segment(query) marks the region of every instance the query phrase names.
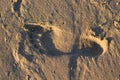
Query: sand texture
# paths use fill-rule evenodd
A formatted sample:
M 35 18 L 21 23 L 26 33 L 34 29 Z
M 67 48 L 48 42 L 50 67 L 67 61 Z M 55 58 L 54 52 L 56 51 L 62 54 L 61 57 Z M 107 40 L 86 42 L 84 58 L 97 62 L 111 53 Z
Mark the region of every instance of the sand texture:
M 0 0 L 0 80 L 120 80 L 120 0 Z

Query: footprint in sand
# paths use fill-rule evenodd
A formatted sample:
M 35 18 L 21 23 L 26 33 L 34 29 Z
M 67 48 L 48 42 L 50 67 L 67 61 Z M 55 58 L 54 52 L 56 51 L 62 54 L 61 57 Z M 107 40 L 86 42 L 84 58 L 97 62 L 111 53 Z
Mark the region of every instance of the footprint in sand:
M 50 55 L 52 56 L 56 56 L 61 55 L 65 53 L 70 53 L 70 49 L 72 48 L 73 43 L 72 34 L 70 32 L 66 32 L 66 31 L 60 29 L 53 26 L 42 26 L 34 24 L 25 24 L 24 26 L 27 31 L 28 39 L 29 42 L 33 49 L 37 51 L 37 53 Z M 67 35 L 72 35 L 72 36 L 70 37 Z

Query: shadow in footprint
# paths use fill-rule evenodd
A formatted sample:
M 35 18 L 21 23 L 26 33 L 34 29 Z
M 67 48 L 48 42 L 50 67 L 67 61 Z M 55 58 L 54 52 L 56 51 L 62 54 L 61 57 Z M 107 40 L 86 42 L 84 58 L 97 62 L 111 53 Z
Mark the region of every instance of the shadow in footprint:
M 27 28 L 27 32 L 25 33 L 27 33 L 29 42 L 32 44 L 32 49 L 35 49 L 35 52 L 37 49 L 37 53 L 44 54 L 46 53 L 44 48 L 43 48 L 41 44 L 40 46 L 41 43 L 40 38 L 42 37 L 39 35 L 43 34 L 44 30 L 44 28 L 38 25 L 26 24 L 24 26 L 26 30 Z
M 28 61 L 33 61 L 33 57 L 35 56 L 26 54 L 25 49 L 24 51 L 25 47 L 24 43 L 25 37 L 25 35 L 22 31 L 21 35 L 23 39 L 22 39 L 20 43 L 19 41 L 19 46 L 18 50 L 19 54 L 20 54 L 25 57 Z
M 88 40 L 85 39 L 85 40 L 82 41 L 81 43 L 78 36 L 76 38 L 75 42 L 74 42 L 73 48 L 71 53 L 75 55 L 76 54 L 76 55 L 80 55 L 80 56 L 86 56 L 86 57 L 97 57 L 100 56 L 102 53 L 103 52 L 103 48 L 98 44 L 96 42 Z M 81 46 L 80 45 L 81 45 Z M 80 48 L 81 47 L 81 48 Z
M 52 31 L 53 30 L 49 30 L 49 31 L 44 32 L 40 40 L 41 40 L 41 43 L 43 46 L 47 51 L 47 55 L 54 56 L 59 56 L 63 54 L 66 54 L 62 52 L 58 50 L 57 50 L 54 44 L 50 34 Z
M 52 30 L 48 30 L 44 31 L 44 27 L 43 27 L 39 25 L 26 24 L 24 25 L 25 29 L 29 30 L 27 32 L 27 33 L 29 36 L 29 40 L 32 45 L 33 45 L 33 48 L 37 49 L 37 53 L 49 55 L 47 56 L 59 56 L 63 54 L 64 54 L 64 53 L 56 49 L 56 48 L 51 37 L 51 34 Z M 42 45 L 37 45 L 40 44 Z M 42 36 L 39 36 L 40 35 Z
M 81 51 L 80 55 L 90 57 L 97 57 L 101 55 L 103 51 L 103 49 L 99 46 L 101 45 L 96 44 L 98 43 L 92 42 L 87 43 L 91 45 L 87 46 L 82 45 L 82 48 L 79 50 Z

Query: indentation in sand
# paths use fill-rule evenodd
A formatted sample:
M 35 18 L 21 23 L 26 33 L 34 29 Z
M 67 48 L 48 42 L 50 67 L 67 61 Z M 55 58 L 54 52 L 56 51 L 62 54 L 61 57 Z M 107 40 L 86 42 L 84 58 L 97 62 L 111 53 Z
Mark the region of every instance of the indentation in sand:
M 108 47 L 108 43 L 106 39 L 102 40 L 93 36 L 89 35 L 90 36 L 82 35 L 81 38 L 81 43 L 82 43 L 80 47 L 82 48 L 80 49 L 84 51 L 81 51 L 86 54 L 84 55 L 95 56 L 102 55 L 107 51 Z
M 35 49 L 41 53 L 45 53 L 53 55 L 65 53 L 70 53 L 72 48 L 72 46 L 74 43 L 74 37 L 71 31 L 69 30 L 62 29 L 56 26 L 49 25 L 39 24 L 35 24 L 31 23 L 33 24 L 25 24 L 24 27 L 26 28 L 29 40 L 29 41 Z

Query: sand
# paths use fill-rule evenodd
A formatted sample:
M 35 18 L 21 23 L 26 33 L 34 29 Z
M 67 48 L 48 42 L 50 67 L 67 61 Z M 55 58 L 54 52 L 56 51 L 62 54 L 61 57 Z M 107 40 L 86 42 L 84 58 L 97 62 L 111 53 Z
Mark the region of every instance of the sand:
M 0 80 L 120 80 L 120 23 L 120 0 L 0 0 Z

